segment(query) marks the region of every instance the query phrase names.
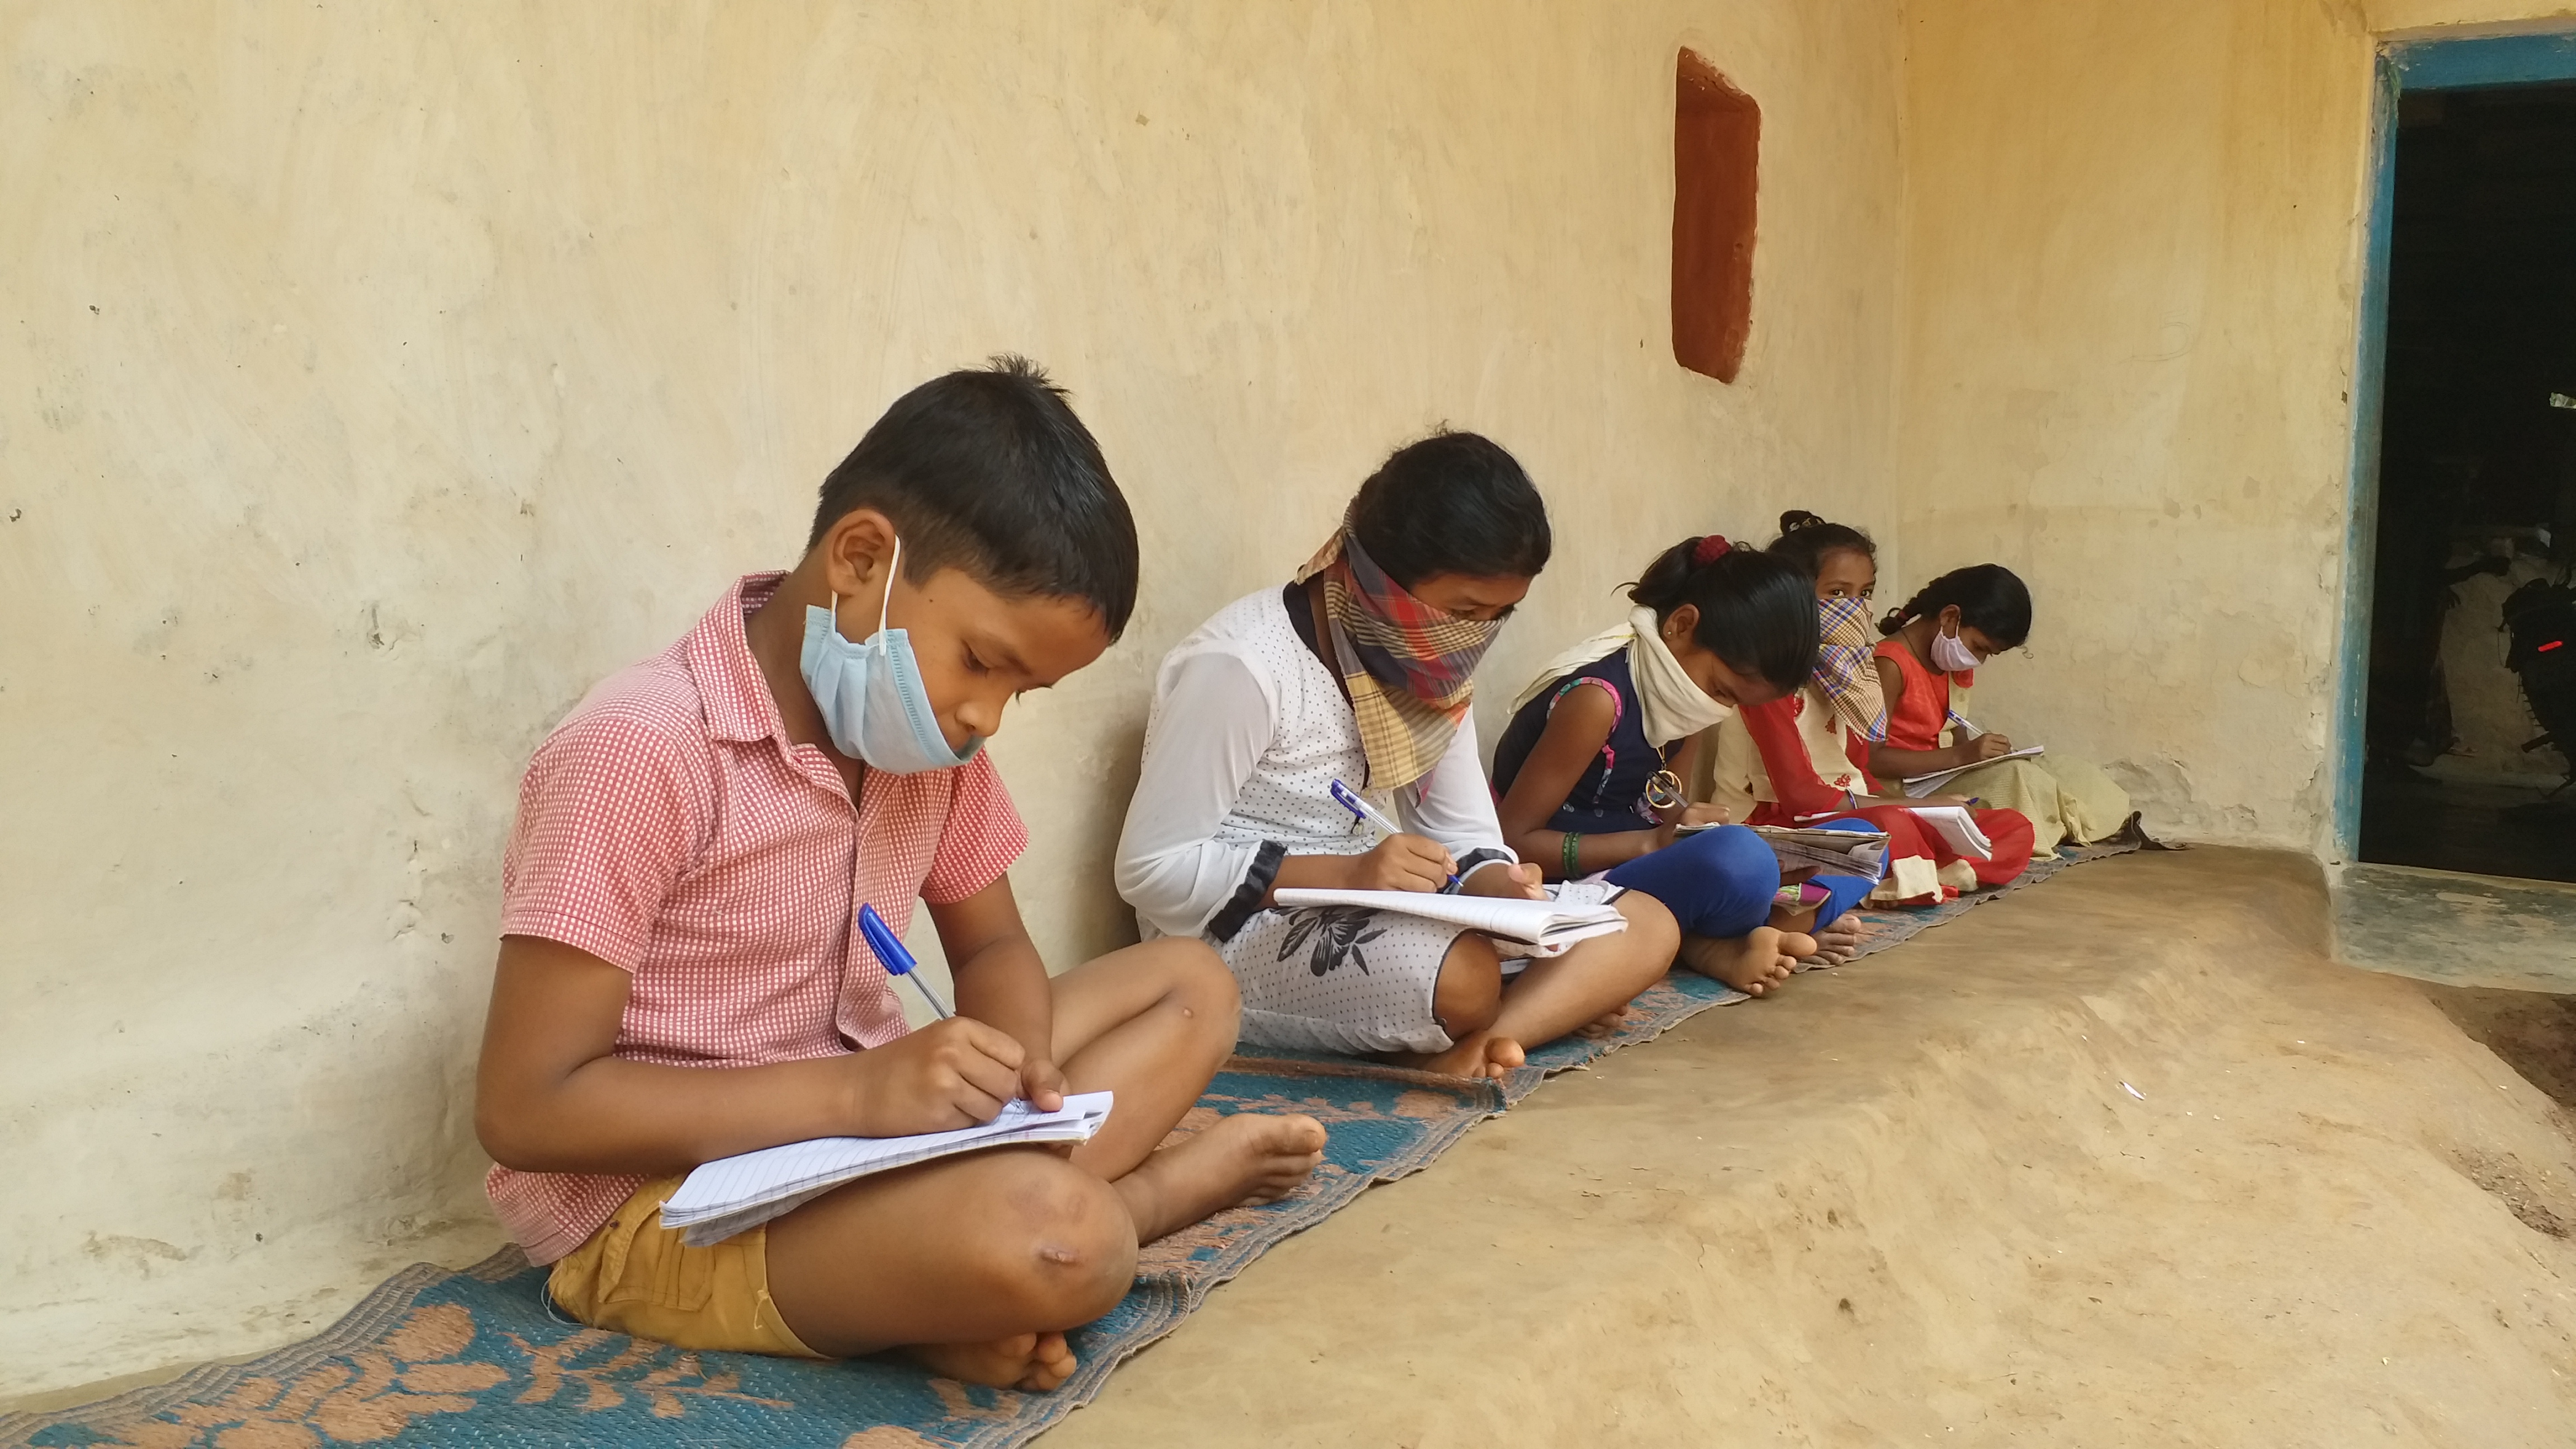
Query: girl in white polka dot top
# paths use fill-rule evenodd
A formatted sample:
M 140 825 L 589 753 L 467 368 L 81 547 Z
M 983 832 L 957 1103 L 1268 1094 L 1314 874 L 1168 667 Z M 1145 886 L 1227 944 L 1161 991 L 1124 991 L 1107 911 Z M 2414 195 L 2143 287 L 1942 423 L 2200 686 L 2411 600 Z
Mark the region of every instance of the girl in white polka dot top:
M 1672 961 L 1679 934 L 1668 911 L 1651 899 L 1598 884 L 1554 887 L 1560 899 L 1616 900 L 1630 927 L 1545 960 L 1505 960 L 1491 938 L 1407 914 L 1338 907 L 1280 910 L 1272 898 L 1282 888 L 1441 890 L 1532 899 L 1552 891 L 1504 845 L 1468 710 L 1475 664 L 1546 561 L 1551 542 L 1544 506 L 1526 474 L 1505 450 L 1476 434 L 1443 432 L 1399 450 L 1360 488 L 1339 531 L 1286 588 L 1268 587 L 1226 606 L 1168 654 L 1158 672 L 1141 773 L 1117 853 L 1117 883 L 1147 937 L 1200 936 L 1218 949 L 1243 990 L 1242 1037 L 1252 1045 L 1375 1054 L 1451 1075 L 1498 1076 L 1521 1063 L 1525 1049 L 1618 1016 Z M 1340 780 L 1405 828 L 1384 839 L 1331 797 Z

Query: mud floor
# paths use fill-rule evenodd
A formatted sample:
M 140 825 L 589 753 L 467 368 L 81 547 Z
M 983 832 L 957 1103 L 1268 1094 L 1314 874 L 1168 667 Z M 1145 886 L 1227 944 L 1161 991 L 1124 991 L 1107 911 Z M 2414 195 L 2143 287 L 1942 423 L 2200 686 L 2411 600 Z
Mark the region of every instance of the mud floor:
M 1232 1444 L 1458 1446 L 1639 1444 L 2564 1445 L 2576 1441 L 2576 1175 L 2566 1112 L 2427 1000 L 2428 987 L 2325 960 L 2327 902 L 2316 866 L 2288 855 L 2205 849 L 2088 865 L 1845 971 L 1800 977 L 1779 998 L 1725 1009 L 1549 1088 L 1415 1178 L 1386 1187 L 1268 1256 L 1043 1442 L 1048 1449 Z M 2544 1073 L 2570 1022 L 2554 1002 L 2459 992 L 2444 1005 Z

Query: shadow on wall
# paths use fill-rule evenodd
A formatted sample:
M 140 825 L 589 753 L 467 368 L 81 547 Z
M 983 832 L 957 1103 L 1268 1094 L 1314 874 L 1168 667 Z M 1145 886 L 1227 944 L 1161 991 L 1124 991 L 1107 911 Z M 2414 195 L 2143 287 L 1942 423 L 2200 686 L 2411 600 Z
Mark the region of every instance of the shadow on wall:
M 1089 887 L 1073 905 L 1079 914 L 1079 940 L 1097 943 L 1095 949 L 1106 951 L 1134 943 L 1140 938 L 1134 912 L 1117 893 L 1114 883 L 1114 861 L 1128 801 L 1133 797 L 1140 774 L 1146 722 L 1141 715 L 1120 725 L 1105 745 L 1106 771 L 1099 782 L 1102 799 L 1112 803 L 1089 816 L 1074 848 L 1074 858 L 1098 865 L 1086 870 Z M 1054 962 L 1059 969 L 1073 962 Z

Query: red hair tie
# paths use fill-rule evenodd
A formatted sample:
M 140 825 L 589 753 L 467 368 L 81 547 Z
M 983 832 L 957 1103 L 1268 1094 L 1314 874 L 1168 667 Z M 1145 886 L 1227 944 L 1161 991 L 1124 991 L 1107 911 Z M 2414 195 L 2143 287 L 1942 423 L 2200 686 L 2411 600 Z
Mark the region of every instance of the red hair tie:
M 1712 533 L 1699 538 L 1693 552 L 1692 562 L 1695 567 L 1708 565 L 1729 552 L 1731 547 L 1729 541 L 1721 535 Z

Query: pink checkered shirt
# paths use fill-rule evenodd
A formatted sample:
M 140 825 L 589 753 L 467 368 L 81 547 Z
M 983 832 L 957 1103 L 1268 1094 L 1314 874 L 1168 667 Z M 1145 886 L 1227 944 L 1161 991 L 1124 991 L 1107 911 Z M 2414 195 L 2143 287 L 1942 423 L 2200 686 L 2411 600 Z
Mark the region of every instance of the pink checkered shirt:
M 939 905 L 965 899 L 1000 879 L 1025 846 L 1027 835 L 987 754 L 959 768 L 908 775 L 868 774 L 856 807 L 823 750 L 791 742 L 746 640 L 745 618 L 776 590 L 779 574 L 746 576 L 673 647 L 600 683 L 542 743 L 526 772 L 504 864 L 502 932 L 567 943 L 633 973 L 614 1054 L 637 1061 L 717 1069 L 822 1057 L 883 1044 L 907 1030 L 888 977 L 855 929 L 857 905 L 868 901 L 901 934 L 917 897 Z M 537 1264 L 552 1262 L 582 1244 L 645 1178 L 526 1172 L 495 1166 L 486 1189 L 503 1224 Z

